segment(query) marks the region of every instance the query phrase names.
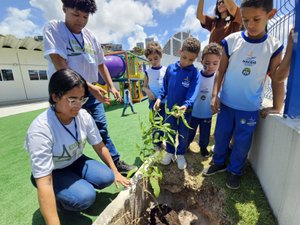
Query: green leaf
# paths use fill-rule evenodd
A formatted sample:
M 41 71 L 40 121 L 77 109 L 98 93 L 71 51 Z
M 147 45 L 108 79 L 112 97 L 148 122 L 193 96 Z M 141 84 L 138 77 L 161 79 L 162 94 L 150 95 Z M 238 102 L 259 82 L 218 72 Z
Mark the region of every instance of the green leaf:
M 190 129 L 194 129 L 191 127 L 190 127 L 183 114 L 181 117 L 181 118 L 185 126 Z
M 157 199 L 159 197 L 160 193 L 160 188 L 159 183 L 157 179 L 158 178 L 152 177 L 150 177 L 150 184 L 153 190 L 154 195 Z
M 134 173 L 139 169 L 135 168 L 129 171 L 128 172 L 126 177 L 128 178 L 132 177 Z

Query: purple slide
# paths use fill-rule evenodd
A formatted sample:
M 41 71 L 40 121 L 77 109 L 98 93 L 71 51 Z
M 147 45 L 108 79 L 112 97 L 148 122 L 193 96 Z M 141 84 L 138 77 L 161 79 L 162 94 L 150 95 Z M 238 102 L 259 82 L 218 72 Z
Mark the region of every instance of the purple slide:
M 109 71 L 112 78 L 120 78 L 125 73 L 126 69 L 126 64 L 123 58 L 117 55 L 109 55 L 104 57 L 106 58 L 105 63 Z M 102 85 L 106 84 L 105 83 L 100 74 L 98 72 L 98 83 Z

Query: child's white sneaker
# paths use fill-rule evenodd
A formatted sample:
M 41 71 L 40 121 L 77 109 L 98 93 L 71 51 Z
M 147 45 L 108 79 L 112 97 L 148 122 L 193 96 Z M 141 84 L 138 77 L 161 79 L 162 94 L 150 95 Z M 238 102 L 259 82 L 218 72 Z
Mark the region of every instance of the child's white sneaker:
M 187 163 L 185 158 L 184 155 L 177 155 L 177 163 L 178 169 L 183 170 L 187 167 Z
M 175 155 L 167 152 L 164 158 L 162 159 L 161 164 L 164 165 L 168 165 L 172 162 L 170 161 L 175 161 L 174 156 Z

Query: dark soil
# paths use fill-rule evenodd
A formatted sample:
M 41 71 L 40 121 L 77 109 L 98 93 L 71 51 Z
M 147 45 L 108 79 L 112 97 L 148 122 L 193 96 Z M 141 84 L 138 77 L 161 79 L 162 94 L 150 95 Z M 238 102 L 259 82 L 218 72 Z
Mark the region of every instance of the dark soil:
M 226 215 L 224 211 L 225 195 L 225 191 L 206 181 L 205 182 L 201 174 L 203 167 L 201 161 L 206 159 L 203 159 L 198 152 L 189 152 L 185 155 L 187 160 L 188 166 L 184 171 L 179 170 L 176 163 L 166 166 L 161 166 L 163 173 L 163 179 L 160 185 L 161 189 L 160 195 L 156 202 L 152 202 L 144 215 L 142 221 L 138 224 L 163 225 L 230 225 L 232 223 Z

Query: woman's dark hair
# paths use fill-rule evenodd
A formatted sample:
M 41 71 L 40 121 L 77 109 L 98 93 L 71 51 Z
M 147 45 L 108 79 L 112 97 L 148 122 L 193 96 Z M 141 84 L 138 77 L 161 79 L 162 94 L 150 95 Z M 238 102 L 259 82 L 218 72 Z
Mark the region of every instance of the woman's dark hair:
M 215 13 L 217 20 L 223 19 L 221 17 L 220 11 L 219 13 L 218 9 L 218 4 L 219 0 L 216 0 Z M 229 13 L 228 14 L 229 18 L 230 16 L 230 21 L 232 21 L 234 17 Z
M 70 69 L 62 69 L 57 71 L 51 76 L 48 87 L 49 97 L 49 102 L 51 106 L 54 106 L 55 104 L 54 100 L 52 98 L 52 94 L 54 94 L 60 98 L 64 95 L 69 91 L 76 87 L 83 87 L 85 92 L 85 96 L 83 97 L 87 97 L 89 93 L 87 84 L 83 77 L 76 72 Z
M 217 19 L 221 19 L 221 15 L 218 10 L 218 4 L 219 0 L 216 0 L 215 10 L 215 14 L 217 18 Z
M 95 1 L 96 0 L 61 0 L 63 4 L 64 7 L 76 9 L 80 11 L 87 12 L 85 13 L 90 13 L 92 14 L 96 12 L 97 8 Z
M 271 11 L 273 8 L 273 0 L 242 0 L 240 8 L 251 7 L 257 8 L 261 8 L 267 12 L 267 13 Z

